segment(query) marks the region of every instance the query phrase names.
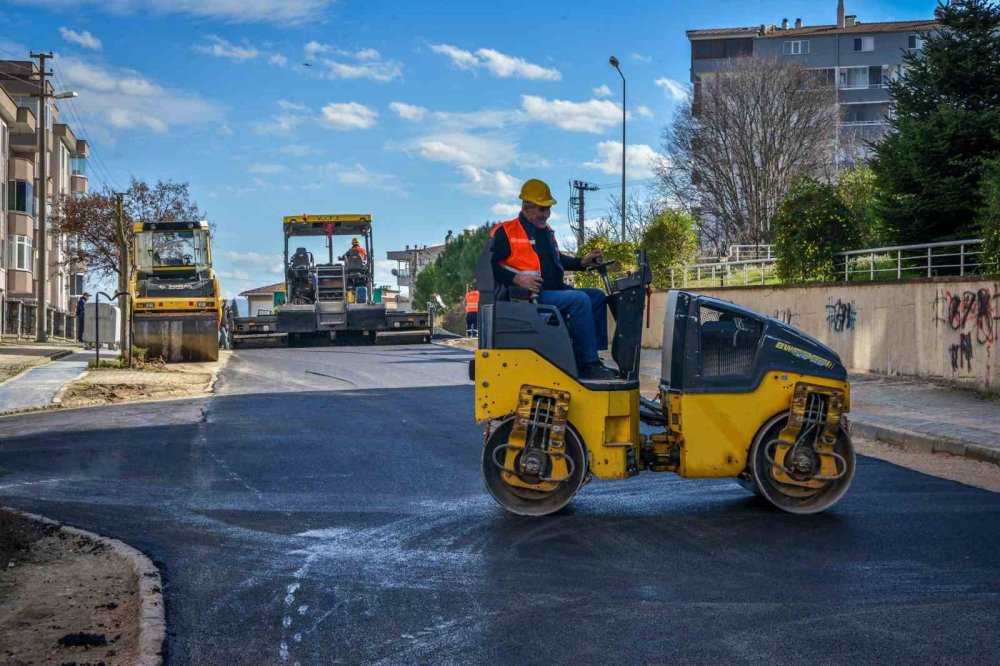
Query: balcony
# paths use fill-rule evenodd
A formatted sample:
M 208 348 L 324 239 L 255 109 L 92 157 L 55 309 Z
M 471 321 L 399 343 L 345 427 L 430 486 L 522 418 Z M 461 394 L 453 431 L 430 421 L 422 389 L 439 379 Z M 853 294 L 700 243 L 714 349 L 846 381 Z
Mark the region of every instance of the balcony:
M 15 135 L 22 134 L 29 134 L 34 136 L 37 127 L 35 115 L 30 108 L 22 107 L 17 107 L 16 119 L 11 129 L 11 141 Z
M 76 151 L 78 141 L 75 135 L 69 125 L 60 123 L 53 124 L 52 132 L 53 138 L 61 141 L 70 152 Z
M 70 189 L 73 194 L 87 194 L 89 190 L 89 182 L 87 176 L 81 173 L 74 172 L 71 176 L 70 183 Z

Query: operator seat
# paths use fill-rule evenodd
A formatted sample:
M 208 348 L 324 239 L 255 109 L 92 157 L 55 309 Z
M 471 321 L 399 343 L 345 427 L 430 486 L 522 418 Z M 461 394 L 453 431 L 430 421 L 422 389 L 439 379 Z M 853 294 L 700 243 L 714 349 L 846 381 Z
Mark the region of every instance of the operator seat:
M 476 266 L 476 274 L 480 295 L 478 323 L 480 349 L 530 349 L 585 386 L 594 390 L 625 390 L 638 388 L 638 377 L 621 380 L 581 380 L 573 351 L 572 341 L 562 313 L 556 307 L 512 298 L 511 290 L 495 282 L 491 262 L 493 238 L 488 238 Z

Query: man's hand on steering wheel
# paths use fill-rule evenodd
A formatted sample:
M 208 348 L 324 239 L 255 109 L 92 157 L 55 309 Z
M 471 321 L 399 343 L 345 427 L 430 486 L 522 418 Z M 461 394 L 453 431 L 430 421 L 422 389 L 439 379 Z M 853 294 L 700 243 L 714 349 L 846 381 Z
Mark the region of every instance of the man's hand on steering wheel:
M 582 259 L 582 265 L 584 269 L 589 269 L 603 262 L 603 252 L 599 249 L 594 249 L 587 256 Z

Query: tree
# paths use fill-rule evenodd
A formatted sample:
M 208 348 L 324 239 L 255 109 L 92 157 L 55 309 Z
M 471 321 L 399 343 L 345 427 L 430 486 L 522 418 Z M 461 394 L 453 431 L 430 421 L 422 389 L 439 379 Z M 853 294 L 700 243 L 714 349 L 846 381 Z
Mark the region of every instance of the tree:
M 903 56 L 907 74 L 889 87 L 895 106 L 889 134 L 877 147 L 872 166 L 884 194 L 879 205 L 889 231 L 898 243 L 918 243 L 967 237 L 976 233 L 976 214 L 983 204 L 980 186 L 984 161 L 1000 154 L 1000 9 L 995 0 L 960 0 L 954 3 L 941 3 L 934 12 L 941 29 L 923 36 L 923 48 Z
M 116 232 L 118 223 L 115 193 L 109 188 L 80 196 L 67 196 L 61 201 L 60 214 L 52 220 L 53 233 L 64 234 L 69 238 L 63 260 L 64 265 L 84 266 L 92 276 L 100 280 L 119 273 L 119 249 Z M 188 182 L 159 181 L 153 186 L 133 177 L 123 200 L 125 224 L 125 239 L 130 253 L 133 246 L 132 224 L 136 222 L 166 222 L 204 219 L 202 211 L 190 198 Z
M 605 261 L 614 260 L 618 262 L 611 270 L 615 272 L 627 272 L 636 270 L 635 252 L 638 246 L 636 242 L 618 240 L 620 233 L 620 228 L 611 237 L 597 232 L 588 236 L 586 242 L 578 249 L 577 256 L 584 257 L 592 251 L 598 249 L 602 251 Z M 595 272 L 576 272 L 573 279 L 575 286 L 601 288 L 603 284 L 601 277 Z
M 867 165 L 860 165 L 841 170 L 837 178 L 837 194 L 850 211 L 853 225 L 857 233 L 856 238 L 861 247 L 876 247 L 892 241 L 885 229 L 878 208 L 880 193 L 874 171 Z
M 655 216 L 642 235 L 640 247 L 646 250 L 648 262 L 652 272 L 655 286 L 661 288 L 671 287 L 670 269 L 676 266 L 694 263 L 697 251 L 696 221 L 690 214 L 673 210 L 666 210 Z
M 714 245 L 720 252 L 724 244 L 763 244 L 773 239 L 771 222 L 793 179 L 801 175 L 816 177 L 826 172 L 834 164 L 838 115 L 834 88 L 801 65 L 785 59 L 755 58 L 736 58 L 696 85 L 694 94 L 663 132 L 662 157 L 655 166 L 655 174 L 664 198 L 700 220 L 703 245 Z
M 453 238 L 434 262 L 421 271 L 418 275 L 414 287 L 414 307 L 423 307 L 426 302 L 435 302 L 438 296 L 448 309 L 459 304 L 467 291 L 476 278 L 475 270 L 492 226 L 487 224 Z
M 851 212 L 839 197 L 833 186 L 814 179 L 802 178 L 795 181 L 787 198 L 781 205 L 774 219 L 776 238 L 777 274 L 783 282 L 827 281 L 835 278 L 835 253 L 854 247 L 857 241 L 857 231 L 852 222 Z
M 633 194 L 628 194 L 626 198 L 626 236 L 626 240 L 635 244 L 639 243 L 645 231 L 657 214 L 661 212 L 663 206 L 659 201 L 647 198 L 643 199 Z M 621 240 L 621 196 L 612 194 L 607 199 L 608 210 L 607 214 L 593 221 L 589 233 L 609 239 Z
M 981 237 L 983 238 L 982 261 L 985 268 L 984 273 L 1000 276 L 1000 158 L 995 158 L 984 163 L 983 177 L 981 183 L 981 195 L 983 204 L 977 216 Z

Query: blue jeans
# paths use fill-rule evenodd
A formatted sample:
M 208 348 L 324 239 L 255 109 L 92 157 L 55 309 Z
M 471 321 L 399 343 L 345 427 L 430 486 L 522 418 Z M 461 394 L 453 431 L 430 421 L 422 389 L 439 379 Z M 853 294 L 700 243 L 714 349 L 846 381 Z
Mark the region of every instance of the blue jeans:
M 589 288 L 569 288 L 562 291 L 544 290 L 539 293 L 536 301 L 540 304 L 554 306 L 561 312 L 566 321 L 573 344 L 574 355 L 579 366 L 599 361 L 598 350 L 608 349 L 606 296 L 602 290 Z

